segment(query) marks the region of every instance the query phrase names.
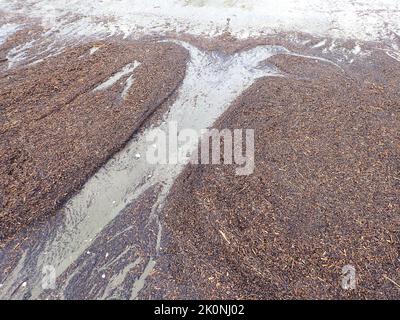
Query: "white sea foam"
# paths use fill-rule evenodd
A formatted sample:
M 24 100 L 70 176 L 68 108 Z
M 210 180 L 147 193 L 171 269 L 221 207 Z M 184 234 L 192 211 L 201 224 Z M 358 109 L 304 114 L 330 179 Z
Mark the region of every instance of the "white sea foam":
M 73 0 L 0 0 L 0 9 L 42 19 L 44 25 L 53 27 L 58 24 L 60 28 L 69 28 L 64 33 L 90 34 L 104 32 L 110 34 L 121 33 L 127 36 L 145 33 L 185 32 L 195 35 L 217 36 L 227 30 L 239 38 L 244 38 L 279 31 L 300 31 L 322 36 L 328 36 L 340 38 L 351 38 L 363 40 L 375 40 L 400 33 L 400 0 L 296 0 L 185 0 L 93 0 L 89 1 Z M 71 14 L 81 15 L 73 24 L 61 25 L 68 15 L 70 20 Z
M 8 23 L 0 26 L 0 45 L 4 43 L 7 39 L 10 36 L 16 32 L 19 28 L 20 27 L 16 24 L 12 24 Z

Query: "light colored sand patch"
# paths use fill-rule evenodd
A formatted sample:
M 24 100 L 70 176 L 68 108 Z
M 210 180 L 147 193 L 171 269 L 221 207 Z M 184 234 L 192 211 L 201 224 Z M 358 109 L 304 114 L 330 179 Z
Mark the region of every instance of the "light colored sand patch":
M 16 24 L 12 24 L 8 23 L 0 26 L 0 45 L 2 45 L 7 39 L 9 37 L 17 31 L 19 30 L 20 26 Z
M 99 49 L 99 47 L 95 47 L 97 46 L 93 47 L 92 47 L 89 52 L 90 55 L 92 55 L 98 51 Z
M 331 52 L 335 49 L 336 45 L 336 41 L 333 40 L 329 48 L 330 53 Z
M 111 87 L 116 84 L 119 80 L 128 75 L 132 73 L 140 64 L 140 62 L 136 61 L 133 62 L 133 63 L 126 65 L 123 69 L 112 76 L 107 80 L 103 83 L 98 86 L 94 89 L 93 90 L 94 92 L 99 91 L 105 90 Z
M 327 41 L 325 38 L 324 40 L 320 41 L 320 42 L 313 46 L 313 48 L 319 48 L 325 46 L 325 45 Z
M 133 76 L 132 74 L 126 81 L 124 89 L 122 93 L 122 97 L 124 100 L 127 96 L 131 87 L 132 87 L 134 81 Z
M 399 62 L 400 62 L 400 53 L 395 51 L 386 51 L 386 54 L 390 57 Z
M 352 52 L 354 55 L 358 55 L 362 50 L 360 46 L 360 45 L 357 44 L 353 49 Z

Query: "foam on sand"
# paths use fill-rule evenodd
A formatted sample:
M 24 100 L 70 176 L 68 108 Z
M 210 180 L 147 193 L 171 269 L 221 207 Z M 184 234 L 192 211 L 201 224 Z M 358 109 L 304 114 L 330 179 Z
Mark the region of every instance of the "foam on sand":
M 235 0 L 151 0 L 147 1 L 135 0 L 98 0 L 86 1 L 74 0 L 70 1 L 60 0 L 0 0 L 0 10 L 21 14 L 41 19 L 43 24 L 50 27 L 59 27 L 64 33 L 91 34 L 95 33 L 122 34 L 126 36 L 154 33 L 183 32 L 195 35 L 216 36 L 228 30 L 240 39 L 278 31 L 300 31 L 322 36 L 368 40 L 392 37 L 399 33 L 400 3 L 396 0 L 290 0 Z M 66 26 L 65 21 L 75 15 L 80 16 L 71 24 L 71 19 Z

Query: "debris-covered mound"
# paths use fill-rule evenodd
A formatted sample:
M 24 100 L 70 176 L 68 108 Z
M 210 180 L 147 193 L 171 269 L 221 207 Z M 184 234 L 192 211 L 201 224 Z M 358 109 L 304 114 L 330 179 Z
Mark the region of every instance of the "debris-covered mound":
M 185 74 L 187 52 L 177 45 L 169 43 L 133 42 L 116 40 L 112 42 L 100 42 L 68 48 L 62 53 L 26 66 L 17 67 L 4 72 L 0 80 L 0 211 L 0 244 L 22 227 L 41 216 L 52 213 L 83 185 L 90 176 L 130 139 L 148 117 L 176 91 Z
M 268 61 L 288 73 L 286 78 L 262 78 L 242 95 L 216 125 L 219 129 L 230 128 L 255 129 L 255 172 L 251 176 L 237 177 L 233 166 L 189 166 L 178 179 L 169 197 L 163 217 L 168 241 L 163 255 L 168 278 L 175 288 L 164 293 L 168 298 L 187 297 L 188 293 L 198 298 L 400 298 L 400 282 L 400 116 L 398 88 L 400 66 L 391 65 L 393 61 L 383 53 L 372 54 L 368 63 L 357 62 L 347 74 L 340 67 L 299 57 L 277 56 Z M 356 269 L 357 289 L 348 291 L 342 288 L 342 268 L 349 265 Z

